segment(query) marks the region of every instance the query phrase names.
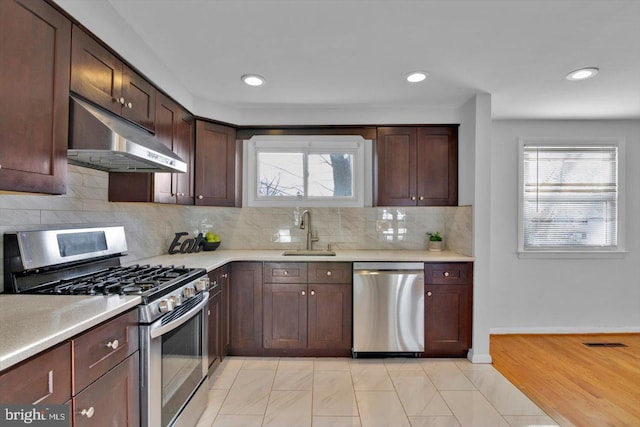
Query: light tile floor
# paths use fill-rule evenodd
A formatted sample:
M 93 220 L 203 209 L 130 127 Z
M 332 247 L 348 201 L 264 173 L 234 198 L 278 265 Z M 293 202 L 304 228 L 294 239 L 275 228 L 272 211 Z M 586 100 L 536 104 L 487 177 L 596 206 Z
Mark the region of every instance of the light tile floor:
M 412 359 L 400 358 L 378 359 L 318 358 L 259 358 L 227 357 L 210 379 L 209 404 L 196 427 L 438 427 L 508 427 L 557 426 L 557 424 L 490 365 L 472 364 L 464 359 Z

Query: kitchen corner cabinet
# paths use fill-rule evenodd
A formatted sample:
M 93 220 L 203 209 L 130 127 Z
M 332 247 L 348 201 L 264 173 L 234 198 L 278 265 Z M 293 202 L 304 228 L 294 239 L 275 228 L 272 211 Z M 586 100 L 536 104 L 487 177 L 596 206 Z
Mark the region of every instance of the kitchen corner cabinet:
M 352 304 L 351 263 L 325 263 L 285 262 L 285 263 L 264 263 L 263 315 L 263 343 L 265 349 L 280 349 L 282 355 L 345 355 L 349 353 L 351 346 Z
M 469 349 L 472 345 L 471 335 L 472 331 L 472 291 L 473 263 L 426 263 L 425 268 L 425 351 L 423 355 L 427 357 L 466 357 Z
M 152 132 L 155 130 L 156 90 L 154 86 L 122 62 L 119 58 L 104 47 L 75 24 L 72 31 L 71 56 L 71 73 L 70 90 L 105 109 L 125 118 Z
M 376 182 L 377 190 L 376 205 L 381 206 L 455 206 L 458 202 L 458 126 L 378 127 L 376 146 L 377 170 Z
M 45 1 L 1 0 L 0 6 L 0 67 L 2 74 L 0 81 L 0 166 L 0 190 L 61 194 L 66 193 L 69 99 L 70 50 L 71 42 L 71 22 Z
M 240 170 L 236 165 L 236 132 L 234 128 L 205 121 L 197 120 L 196 125 L 195 166 L 195 204 L 202 206 L 240 206 L 240 188 L 236 188 L 236 170 Z
M 187 173 L 159 173 L 113 172 L 109 174 L 109 201 L 116 202 L 150 202 L 185 205 L 194 205 L 194 181 L 193 177 L 194 167 L 194 119 L 188 112 L 166 95 L 158 93 L 156 99 L 156 130 L 155 139 L 174 152 L 187 163 Z
M 250 356 L 257 356 L 262 355 L 262 321 L 263 269 L 262 262 L 232 262 L 231 269 L 230 300 L 231 310 L 231 355 Z

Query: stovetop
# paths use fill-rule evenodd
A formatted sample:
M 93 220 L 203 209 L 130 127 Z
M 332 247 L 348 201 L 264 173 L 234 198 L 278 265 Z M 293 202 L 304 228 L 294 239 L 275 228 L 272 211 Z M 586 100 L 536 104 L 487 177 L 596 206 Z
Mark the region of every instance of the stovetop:
M 154 300 L 205 274 L 205 269 L 196 269 L 170 265 L 166 266 L 156 265 L 157 266 L 135 264 L 137 265 L 109 267 L 105 270 L 97 271 L 82 276 L 46 283 L 29 291 L 29 293 L 46 294 L 79 295 L 142 295 L 144 304 Z

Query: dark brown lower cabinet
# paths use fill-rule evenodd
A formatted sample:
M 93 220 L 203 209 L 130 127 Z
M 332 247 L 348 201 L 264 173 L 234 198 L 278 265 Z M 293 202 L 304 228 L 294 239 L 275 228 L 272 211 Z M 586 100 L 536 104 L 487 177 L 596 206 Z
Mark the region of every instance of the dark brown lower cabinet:
M 139 396 L 140 392 L 139 385 L 139 353 L 137 351 L 73 398 L 74 427 L 93 426 L 139 426 Z
M 308 313 L 308 348 L 316 349 L 350 351 L 352 346 L 352 284 L 318 284 L 309 286 Z
M 265 283 L 263 290 L 263 343 L 265 348 L 303 349 L 307 347 L 307 284 L 275 283 Z
M 437 264 L 427 263 L 425 267 L 425 357 L 466 357 L 468 351 L 472 344 L 472 263 L 443 263 Z
M 218 290 L 212 297 L 211 295 L 208 305 L 208 360 L 209 372 L 213 371 L 221 361 L 222 354 L 221 337 L 221 294 Z
M 262 268 L 262 262 L 233 262 L 231 269 L 230 301 L 231 311 L 231 355 L 254 356 L 263 354 L 262 325 L 262 297 L 263 293 Z

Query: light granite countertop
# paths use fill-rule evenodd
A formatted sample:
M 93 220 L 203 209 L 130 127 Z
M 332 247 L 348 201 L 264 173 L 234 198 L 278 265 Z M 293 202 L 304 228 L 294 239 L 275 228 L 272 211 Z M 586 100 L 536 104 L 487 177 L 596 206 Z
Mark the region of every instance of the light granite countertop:
M 106 320 L 137 306 L 141 301 L 140 296 L 95 296 L 0 294 L 0 371 L 9 367 L 80 333 Z
M 294 262 L 298 261 L 347 262 L 359 262 L 363 261 L 386 262 L 471 262 L 475 258 L 448 251 L 404 250 L 336 250 L 336 256 L 283 256 L 284 250 L 218 250 L 214 251 L 204 251 L 197 253 L 185 254 L 179 253 L 171 255 L 168 254 L 129 262 L 124 257 L 123 264 L 178 265 L 195 268 L 206 268 L 208 272 L 231 261 L 259 261 Z
M 0 371 L 78 334 L 104 321 L 136 306 L 141 301 L 139 296 L 74 296 L 52 295 L 26 295 L 0 294 Z M 336 250 L 336 256 L 283 256 L 283 250 L 218 250 L 216 251 L 185 254 L 164 255 L 128 262 L 125 256 L 122 261 L 123 265 L 137 264 L 166 265 L 182 265 L 189 267 L 205 268 L 209 271 L 233 261 L 261 261 L 294 262 L 298 261 L 349 262 L 363 261 L 412 262 L 470 262 L 475 258 L 447 251 L 442 252 L 399 250 Z

